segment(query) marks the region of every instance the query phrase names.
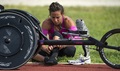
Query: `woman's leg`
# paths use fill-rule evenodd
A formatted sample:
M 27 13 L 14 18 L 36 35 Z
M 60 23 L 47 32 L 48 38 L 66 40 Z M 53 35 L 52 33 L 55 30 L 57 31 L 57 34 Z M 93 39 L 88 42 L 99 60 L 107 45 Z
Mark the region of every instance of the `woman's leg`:
M 70 57 L 74 57 L 76 51 L 76 47 L 74 46 L 69 46 L 67 47 L 66 47 L 60 50 L 59 52 L 59 56 L 65 56 Z
M 47 64 L 52 65 L 58 64 L 57 63 L 57 59 L 59 51 L 59 48 L 57 47 L 53 47 L 55 48 L 51 51 L 49 59 L 47 62 Z M 56 39 L 58 40 L 63 38 L 63 37 L 59 32 L 55 31 L 53 35 L 53 40 L 57 40 Z
M 33 58 L 34 60 L 39 61 L 44 61 L 44 59 L 45 57 L 39 54 L 36 54 Z
M 82 19 L 78 19 L 77 18 L 76 23 L 78 30 L 83 31 L 87 31 L 87 34 L 84 35 L 89 35 L 89 31 L 84 22 Z M 82 45 L 84 53 L 85 58 L 86 57 L 90 55 L 89 46 L 87 45 Z
M 82 45 L 82 46 L 84 53 L 85 58 L 86 57 L 90 56 L 89 45 Z

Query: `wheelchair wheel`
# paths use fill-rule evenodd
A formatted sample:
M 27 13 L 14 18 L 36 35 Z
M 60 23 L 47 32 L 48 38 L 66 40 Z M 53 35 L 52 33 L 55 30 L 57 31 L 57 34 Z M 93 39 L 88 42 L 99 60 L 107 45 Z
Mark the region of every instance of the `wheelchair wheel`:
M 40 39 L 41 39 L 39 34 L 40 28 L 36 19 L 26 12 L 19 10 L 4 10 L 0 12 L 0 40 L 1 38 L 0 43 L 0 69 L 14 69 L 18 68 L 28 62 L 33 56 L 36 52 L 37 47 L 39 46 L 38 41 Z
M 101 42 L 103 42 L 105 45 L 110 46 L 116 46 L 114 47 L 119 48 L 118 50 L 106 48 L 104 47 L 99 47 L 99 52 L 101 59 L 102 57 L 103 62 L 107 64 L 109 66 L 116 69 L 120 69 L 120 33 L 120 29 L 114 29 L 108 32 L 102 37 Z

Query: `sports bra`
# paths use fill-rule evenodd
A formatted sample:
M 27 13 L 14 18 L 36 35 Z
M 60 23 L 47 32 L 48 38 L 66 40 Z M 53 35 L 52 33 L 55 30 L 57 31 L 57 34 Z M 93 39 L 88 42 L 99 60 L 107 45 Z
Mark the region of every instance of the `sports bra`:
M 62 34 L 63 38 L 67 38 L 67 39 L 71 37 L 68 33 L 68 35 L 61 33 L 64 32 L 68 32 L 68 30 L 75 31 L 77 30 L 77 27 L 76 26 L 72 26 L 67 30 L 68 29 L 64 29 L 66 28 L 65 25 L 64 17 L 62 17 L 62 23 L 60 27 L 62 27 L 58 32 Z M 52 29 L 48 30 L 42 28 L 42 30 L 43 34 L 47 36 L 47 33 L 49 35 L 49 39 L 52 39 L 52 37 L 54 33 L 55 29 L 54 31 L 54 24 L 51 19 L 51 28 Z

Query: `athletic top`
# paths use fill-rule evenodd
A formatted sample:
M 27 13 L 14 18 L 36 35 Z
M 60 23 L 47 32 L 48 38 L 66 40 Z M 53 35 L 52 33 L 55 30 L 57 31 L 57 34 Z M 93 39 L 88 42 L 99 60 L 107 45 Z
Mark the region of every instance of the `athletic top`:
M 63 38 L 67 38 L 67 39 L 71 37 L 68 33 L 68 35 L 61 33 L 64 32 L 68 32 L 68 30 L 75 31 L 77 30 L 77 27 L 76 26 L 72 26 L 67 30 L 68 29 L 64 29 L 66 28 L 65 25 L 64 17 L 62 18 L 63 20 L 62 21 L 61 28 L 58 32 L 62 34 Z M 52 29 L 48 30 L 42 28 L 42 30 L 43 34 L 47 36 L 47 33 L 49 35 L 49 39 L 52 39 L 52 36 L 55 30 L 54 29 L 54 24 L 51 20 L 51 28 Z

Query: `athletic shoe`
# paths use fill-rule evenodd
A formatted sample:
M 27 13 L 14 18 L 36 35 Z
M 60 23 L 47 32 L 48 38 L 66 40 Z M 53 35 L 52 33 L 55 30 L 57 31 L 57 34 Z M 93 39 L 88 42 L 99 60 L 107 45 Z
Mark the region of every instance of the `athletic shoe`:
M 44 59 L 44 63 L 47 64 L 47 62 L 49 59 L 50 58 L 46 56 Z
M 58 64 L 57 59 L 56 57 L 52 58 L 52 57 L 47 60 L 45 62 L 46 65 L 54 65 Z
M 80 55 L 80 58 L 76 60 L 68 60 L 68 63 L 74 65 L 79 65 L 86 64 L 90 64 L 91 63 L 91 59 L 90 56 L 86 57 L 85 57 L 82 55 Z

